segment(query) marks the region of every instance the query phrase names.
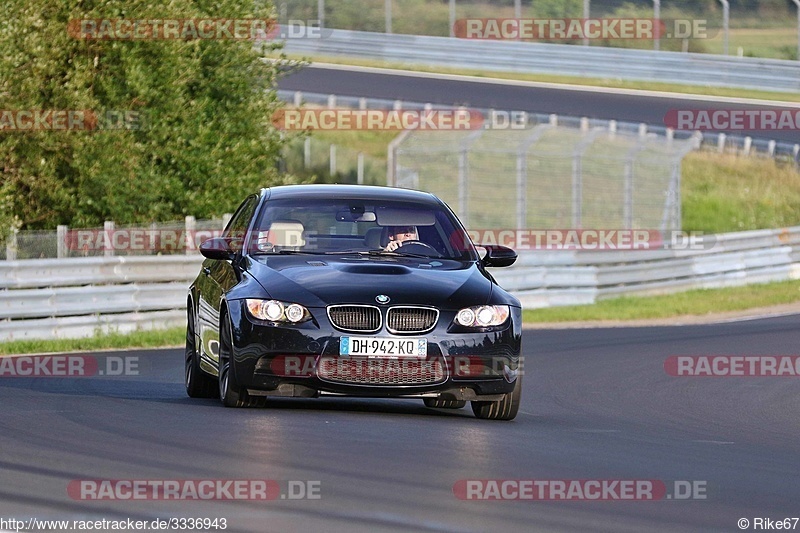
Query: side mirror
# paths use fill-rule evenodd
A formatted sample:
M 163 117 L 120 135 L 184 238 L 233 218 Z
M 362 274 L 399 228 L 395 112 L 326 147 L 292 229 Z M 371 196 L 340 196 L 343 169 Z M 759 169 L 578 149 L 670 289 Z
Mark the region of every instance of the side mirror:
M 482 259 L 482 264 L 486 267 L 506 267 L 512 265 L 518 257 L 515 251 L 508 247 L 497 245 L 477 245 L 486 249 L 486 254 Z
M 232 260 L 234 256 L 234 253 L 227 238 L 217 237 L 204 241 L 199 248 L 201 254 L 207 258 L 217 260 Z

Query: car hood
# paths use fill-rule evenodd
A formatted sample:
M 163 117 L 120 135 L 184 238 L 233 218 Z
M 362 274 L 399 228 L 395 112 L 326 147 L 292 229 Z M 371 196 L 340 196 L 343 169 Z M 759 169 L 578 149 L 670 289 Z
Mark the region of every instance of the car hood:
M 270 298 L 299 303 L 311 307 L 321 307 L 336 303 L 364 303 L 375 304 L 377 294 L 389 296 L 391 304 L 423 304 L 452 309 L 488 303 L 493 285 L 481 272 L 475 263 L 446 260 L 403 258 L 344 257 L 330 256 L 318 257 L 300 256 L 257 256 L 252 258 L 247 270 L 265 289 Z

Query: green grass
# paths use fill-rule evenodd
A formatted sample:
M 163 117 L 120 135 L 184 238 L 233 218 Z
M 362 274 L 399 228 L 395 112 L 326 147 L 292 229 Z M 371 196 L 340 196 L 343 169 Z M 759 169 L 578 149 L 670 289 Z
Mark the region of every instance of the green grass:
M 185 328 L 179 327 L 163 330 L 140 331 L 128 334 L 113 333 L 109 334 L 97 334 L 92 337 L 80 339 L 40 340 L 24 340 L 5 342 L 0 342 L 0 355 L 42 353 L 93 351 L 108 349 L 143 348 L 151 348 L 183 345 L 185 338 Z
M 705 152 L 693 152 L 684 159 L 682 170 L 682 224 L 684 230 L 716 233 L 791 226 L 800 224 L 800 173 L 791 165 L 777 163 L 770 158 L 752 157 L 743 157 Z
M 357 130 L 353 131 L 342 131 L 338 132 L 324 131 L 315 132 L 312 137 L 323 143 L 333 143 L 348 147 L 355 151 L 360 151 L 369 157 L 381 160 L 385 165 L 387 154 L 387 149 L 388 145 L 393 139 L 397 137 L 398 132 L 386 131 L 378 131 Z
M 717 87 L 641 81 L 629 81 L 613 78 L 597 78 L 557 75 L 512 73 L 438 67 L 428 67 L 407 63 L 397 63 L 349 58 L 322 56 L 311 57 L 289 54 L 292 59 L 304 58 L 314 62 L 408 70 L 420 72 L 437 73 L 524 81 L 575 85 L 593 87 L 656 91 L 684 94 L 768 100 L 773 101 L 800 102 L 800 94 L 796 93 Z
M 599 301 L 597 304 L 544 308 L 523 311 L 525 323 L 540 322 L 600 321 L 665 318 L 743 310 L 759 307 L 800 302 L 800 280 L 788 281 L 719 289 L 702 289 L 667 295 L 643 297 L 623 297 Z
M 744 56 L 792 60 L 796 59 L 797 49 L 797 27 L 774 27 L 772 28 L 739 28 L 730 30 L 729 41 L 729 55 L 737 55 L 739 46 L 743 49 Z M 705 40 L 703 42 L 709 53 L 724 54 L 724 40 L 722 31 L 718 31 L 713 37 Z

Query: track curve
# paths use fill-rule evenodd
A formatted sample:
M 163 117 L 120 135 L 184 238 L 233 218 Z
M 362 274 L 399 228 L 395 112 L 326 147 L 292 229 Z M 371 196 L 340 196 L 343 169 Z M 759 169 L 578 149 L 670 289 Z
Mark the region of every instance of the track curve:
M 675 96 L 657 96 L 644 93 L 629 94 L 625 92 L 595 91 L 590 89 L 546 87 L 518 84 L 496 83 L 479 79 L 444 79 L 428 75 L 402 74 L 356 69 L 311 65 L 281 78 L 278 84 L 279 89 L 418 102 L 446 105 L 463 105 L 469 107 L 502 109 L 643 123 L 663 126 L 666 114 L 672 110 L 721 109 L 762 109 L 776 107 L 764 104 L 718 101 L 712 98 Z M 796 130 L 746 131 L 740 130 L 731 133 L 794 143 L 800 142 Z

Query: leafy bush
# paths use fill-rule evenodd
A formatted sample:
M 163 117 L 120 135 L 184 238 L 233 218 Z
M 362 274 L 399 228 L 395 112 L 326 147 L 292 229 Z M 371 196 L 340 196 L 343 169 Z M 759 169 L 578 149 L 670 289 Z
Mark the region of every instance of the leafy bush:
M 10 0 L 0 24 L 0 110 L 92 110 L 103 121 L 109 111 L 135 112 L 128 128 L 85 131 L 0 131 L 0 229 L 13 225 L 26 229 L 51 228 L 58 224 L 93 227 L 110 218 L 122 224 L 174 219 L 190 214 L 203 218 L 233 210 L 246 192 L 285 180 L 275 168 L 283 140 L 268 119 L 280 105 L 272 88 L 283 61 L 265 62 L 260 59 L 265 53 L 279 56 L 275 45 L 257 51 L 250 40 L 94 40 L 74 38 L 66 32 L 70 20 L 117 18 L 142 19 L 194 18 L 261 19 L 271 16 L 271 6 L 260 2 L 174 0 L 161 4 L 143 0 Z

